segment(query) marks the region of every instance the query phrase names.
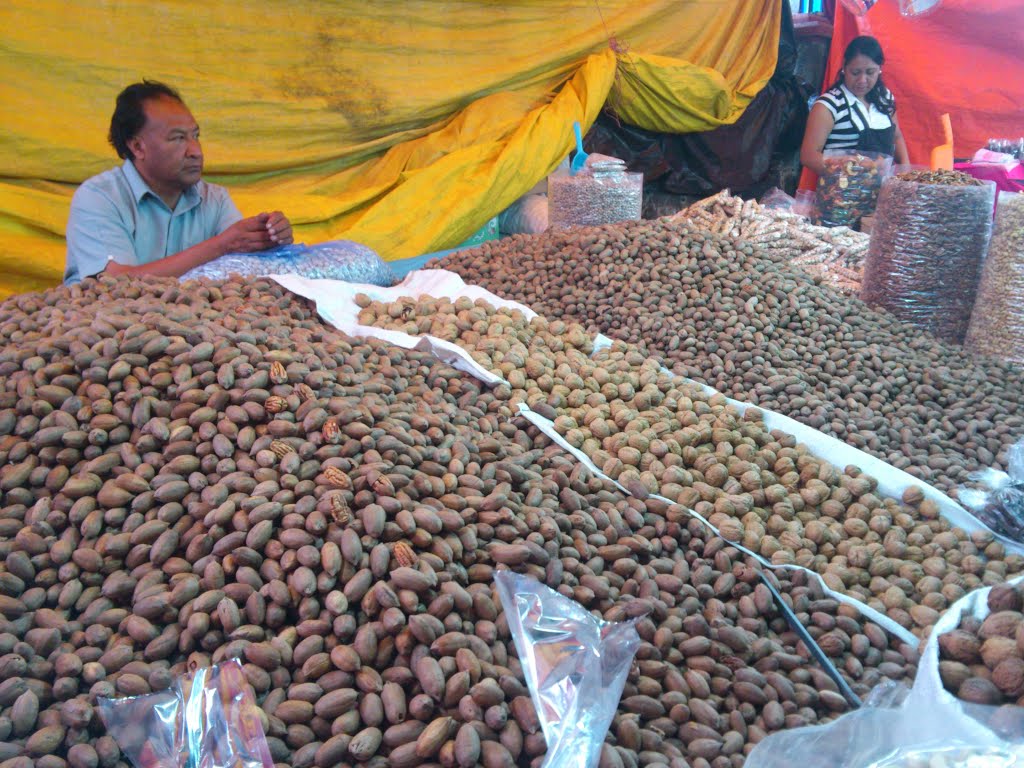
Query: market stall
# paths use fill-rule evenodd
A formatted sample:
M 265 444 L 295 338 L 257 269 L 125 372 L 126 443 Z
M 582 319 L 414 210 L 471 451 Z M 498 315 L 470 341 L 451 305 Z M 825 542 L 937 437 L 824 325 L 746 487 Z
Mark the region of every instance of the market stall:
M 769 733 L 833 719 L 886 680 L 909 683 L 923 674 L 916 645 L 960 597 L 1024 571 L 1018 543 L 996 535 L 937 489 L 954 489 L 974 467 L 1005 466 L 1020 425 L 1021 371 L 936 339 L 922 346 L 906 325 L 826 286 L 743 231 L 712 232 L 682 216 L 511 238 L 452 254 L 438 265 L 533 311 L 478 291 L 461 298 L 441 272 L 426 271 L 427 288 L 355 286 L 282 278 L 96 280 L 12 299 L 4 305 L 2 523 L 2 611 L 8 675 L 0 690 L 11 726 L 2 747 L 9 759 L 84 765 L 146 755 L 144 733 L 112 715 L 114 703 L 162 691 L 211 663 L 232 681 L 228 661 L 237 657 L 243 701 L 273 763 L 322 766 L 378 756 L 403 766 L 457 752 L 466 762 L 525 764 L 542 759 L 555 736 L 542 722 L 492 578 L 506 568 L 534 578 L 609 622 L 637 619 L 638 644 L 598 759 L 604 765 L 644 761 L 737 766 Z M 392 336 L 394 330 L 442 339 L 452 354 Z M 595 345 L 595 328 L 611 336 L 610 346 Z

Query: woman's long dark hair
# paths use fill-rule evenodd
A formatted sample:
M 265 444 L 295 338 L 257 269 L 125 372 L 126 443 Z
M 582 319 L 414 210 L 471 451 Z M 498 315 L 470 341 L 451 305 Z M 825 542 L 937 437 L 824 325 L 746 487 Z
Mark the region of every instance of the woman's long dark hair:
M 835 88 L 844 82 L 844 71 L 849 62 L 858 55 L 862 55 L 872 60 L 880 67 L 884 64 L 885 58 L 881 47 L 876 38 L 869 36 L 858 36 L 851 41 L 844 52 L 844 69 L 840 71 L 832 87 Z M 894 99 L 886 86 L 880 73 L 875 85 L 865 96 L 868 103 L 873 105 L 882 113 L 889 116 L 893 115 L 895 111 Z

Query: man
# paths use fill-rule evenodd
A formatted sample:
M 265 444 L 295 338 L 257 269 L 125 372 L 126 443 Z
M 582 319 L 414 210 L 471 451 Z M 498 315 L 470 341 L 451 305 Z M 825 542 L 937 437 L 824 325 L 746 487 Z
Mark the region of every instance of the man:
M 67 261 L 64 282 L 70 285 L 94 274 L 179 276 L 226 253 L 253 252 L 292 243 L 291 223 L 279 210 L 244 219 L 224 188 L 201 180 L 203 157 L 196 121 L 175 90 L 159 82 L 146 81 L 128 86 L 119 94 L 111 121 L 109 141 L 124 161 L 123 165 L 90 178 L 81 185 L 73 197 L 67 228 Z

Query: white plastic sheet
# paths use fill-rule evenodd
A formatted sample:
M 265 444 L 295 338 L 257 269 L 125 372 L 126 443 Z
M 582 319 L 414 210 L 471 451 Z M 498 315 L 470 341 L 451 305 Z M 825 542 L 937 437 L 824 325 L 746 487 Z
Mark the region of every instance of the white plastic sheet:
M 467 285 L 458 274 L 444 270 L 418 270 L 408 274 L 402 282 L 392 287 L 305 278 L 297 275 L 273 275 L 273 279 L 292 292 L 314 301 L 320 314 L 324 320 L 348 335 L 359 338 L 374 337 L 404 348 L 431 352 L 442 361 L 479 379 L 490 385 L 501 383 L 502 379 L 476 363 L 463 349 L 450 342 L 430 336 L 414 336 L 398 331 L 360 325 L 358 321 L 359 308 L 354 299 L 359 294 L 365 294 L 375 301 L 393 302 L 405 297 L 431 296 L 456 298 L 483 299 L 493 305 L 519 309 L 530 320 L 537 314 L 523 305 L 502 299 L 479 287 Z

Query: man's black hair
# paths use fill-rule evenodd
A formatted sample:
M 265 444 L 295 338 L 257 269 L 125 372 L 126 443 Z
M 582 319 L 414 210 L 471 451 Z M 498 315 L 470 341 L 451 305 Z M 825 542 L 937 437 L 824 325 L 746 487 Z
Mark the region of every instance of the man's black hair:
M 157 81 L 143 80 L 142 82 L 129 85 L 117 96 L 115 109 L 111 119 L 108 140 L 121 159 L 132 159 L 132 154 L 127 144 L 145 126 L 146 118 L 143 104 L 148 100 L 164 97 L 169 97 L 179 102 L 184 103 L 177 91 L 165 84 Z

